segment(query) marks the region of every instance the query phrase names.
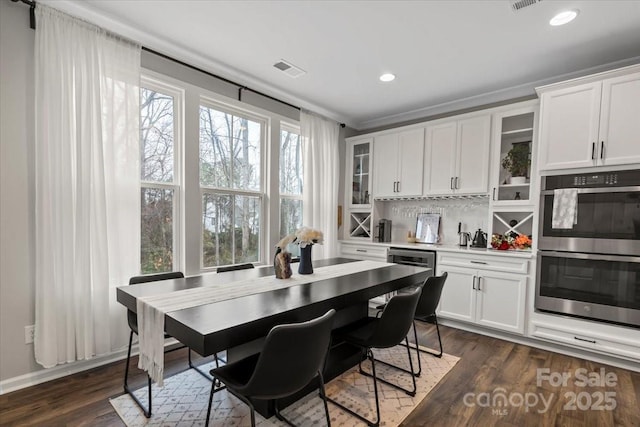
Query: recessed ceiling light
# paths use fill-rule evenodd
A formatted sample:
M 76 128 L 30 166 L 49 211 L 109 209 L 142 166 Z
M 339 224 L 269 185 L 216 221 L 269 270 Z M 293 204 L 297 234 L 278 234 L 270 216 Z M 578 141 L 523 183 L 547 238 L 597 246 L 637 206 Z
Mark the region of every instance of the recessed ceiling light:
M 395 79 L 395 75 L 390 73 L 387 73 L 383 74 L 379 77 L 380 81 L 385 82 L 389 82 L 394 80 Z
M 566 24 L 570 22 L 575 19 L 579 12 L 576 8 L 575 10 L 571 10 L 563 11 L 555 15 L 548 23 L 552 26 L 558 26 Z

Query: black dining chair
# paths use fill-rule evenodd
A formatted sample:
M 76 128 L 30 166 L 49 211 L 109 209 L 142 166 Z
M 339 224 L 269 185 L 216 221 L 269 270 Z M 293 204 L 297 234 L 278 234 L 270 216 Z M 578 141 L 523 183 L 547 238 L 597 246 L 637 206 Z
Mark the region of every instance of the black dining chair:
M 143 410 L 145 417 L 150 418 L 152 409 L 152 395 L 151 391 L 152 383 L 151 379 L 147 374 L 148 384 L 148 410 L 142 403 L 129 387 L 128 380 L 129 367 L 134 333 L 138 335 L 138 329 L 137 314 L 131 310 L 127 310 L 127 318 L 130 329 L 130 334 L 128 350 L 124 378 L 124 391 L 132 397 L 139 407 Z M 130 278 L 129 285 L 167 280 L 184 278 L 183 272 L 170 272 L 151 275 L 137 276 Z M 211 379 L 207 374 L 192 363 L 191 354 L 191 349 L 188 349 L 188 361 L 189 367 L 196 370 L 207 379 Z M 179 346 L 168 349 L 164 352 L 169 352 L 185 348 L 187 346 Z M 165 339 L 173 337 L 165 333 Z M 218 367 L 218 361 L 216 356 L 215 361 Z
M 253 269 L 254 265 L 251 263 L 244 263 L 242 264 L 238 264 L 226 266 L 223 266 L 217 267 L 216 272 L 219 273 L 249 269 Z
M 411 327 L 421 291 L 419 286 L 406 293 L 400 293 L 391 297 L 385 306 L 380 317 L 368 317 L 336 330 L 336 338 L 354 346 L 360 347 L 362 355 L 359 365 L 359 372 L 364 375 L 373 378 L 376 407 L 376 422 L 372 421 L 328 397 L 328 400 L 345 411 L 371 426 L 378 426 L 380 422 L 380 410 L 377 381 L 379 381 L 404 392 L 410 396 L 415 396 L 417 390 L 412 360 L 408 343 L 407 335 Z M 409 361 L 410 370 L 406 370 L 375 358 L 372 349 L 381 349 L 393 347 L 399 344 L 404 340 L 407 347 L 407 354 Z M 409 373 L 413 382 L 413 389 L 409 390 L 391 382 L 376 376 L 375 363 L 377 362 Z M 364 371 L 361 362 L 368 358 L 371 363 L 371 373 Z
M 251 399 L 273 400 L 276 417 L 289 425 L 294 425 L 280 413 L 277 399 L 289 396 L 303 389 L 315 379 L 318 383 L 319 394 L 324 404 L 327 423 L 330 427 L 330 420 L 322 373 L 331 338 L 332 323 L 335 310 L 331 309 L 322 316 L 306 322 L 279 325 L 272 328 L 266 338 L 262 352 L 211 370 L 211 375 L 225 384 L 229 391 L 249 406 L 251 410 L 251 425 L 255 427 L 255 411 Z M 213 394 L 217 391 L 212 385 L 207 413 L 206 426 L 208 426 L 211 414 Z
M 443 348 L 436 311 L 437 307 L 439 303 L 444 285 L 448 276 L 448 272 L 444 272 L 441 276 L 432 276 L 427 278 L 422 286 L 422 293 L 417 306 L 414 318 L 413 326 L 415 347 L 410 346 L 416 350 L 418 361 L 418 371 L 416 376 L 420 376 L 421 372 L 421 367 L 420 352 L 432 355 L 436 357 L 441 358 L 443 354 Z M 429 351 L 423 348 L 420 348 L 418 338 L 415 320 L 421 321 L 435 325 L 439 344 L 439 353 Z M 382 311 L 385 306 L 384 304 L 375 308 Z

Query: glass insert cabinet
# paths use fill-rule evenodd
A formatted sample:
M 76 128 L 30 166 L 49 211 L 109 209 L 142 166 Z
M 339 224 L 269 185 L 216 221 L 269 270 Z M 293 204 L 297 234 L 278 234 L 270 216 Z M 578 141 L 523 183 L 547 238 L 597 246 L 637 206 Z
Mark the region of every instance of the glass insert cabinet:
M 350 174 L 352 183 L 351 188 L 351 206 L 370 205 L 371 183 L 370 175 L 371 153 L 371 140 L 350 144 L 351 173 Z
M 493 158 L 498 162 L 496 169 L 497 173 L 491 195 L 493 202 L 503 202 L 529 204 L 531 195 L 531 165 L 535 118 L 535 112 L 523 110 L 518 112 L 514 112 L 507 115 L 497 117 L 496 124 L 499 128 L 498 136 L 500 141 L 495 141 L 495 145 L 499 150 L 499 155 Z
M 347 142 L 347 153 L 346 180 L 352 184 L 348 186 L 347 201 L 347 222 L 349 237 L 370 239 L 372 231 L 371 216 L 372 196 L 371 198 L 372 182 L 371 176 L 372 156 L 372 138 L 357 140 Z

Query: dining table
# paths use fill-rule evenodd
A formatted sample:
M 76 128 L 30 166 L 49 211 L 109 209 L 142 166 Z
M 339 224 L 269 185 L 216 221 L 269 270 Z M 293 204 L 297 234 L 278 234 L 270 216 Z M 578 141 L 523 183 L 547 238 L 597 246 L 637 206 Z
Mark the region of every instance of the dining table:
M 117 301 L 133 312 L 138 312 L 138 301 L 158 295 L 178 295 L 189 289 L 215 290 L 215 294 L 230 291 L 231 298 L 221 297 L 212 302 L 197 303 L 193 306 L 164 313 L 164 331 L 178 341 L 204 357 L 226 351 L 228 361 L 234 361 L 260 351 L 260 345 L 272 327 L 280 324 L 302 322 L 322 315 L 332 308 L 336 310 L 333 326 L 334 330 L 369 315 L 369 300 L 407 287 L 421 285 L 432 272 L 429 268 L 373 261 L 367 261 L 338 257 L 313 261 L 315 273 L 303 276 L 294 273 L 294 279 L 278 279 L 278 288 L 269 290 L 262 289 L 257 285 L 275 274 L 273 267 L 267 266 L 221 273 L 207 273 L 181 278 L 117 287 Z M 324 377 L 328 381 L 358 363 L 360 355 L 335 340 L 328 355 Z M 256 405 L 256 410 L 267 417 L 273 414 L 273 405 L 268 402 Z M 234 294 L 234 288 L 239 285 L 250 290 L 239 294 Z M 255 294 L 251 291 L 253 282 L 256 286 Z

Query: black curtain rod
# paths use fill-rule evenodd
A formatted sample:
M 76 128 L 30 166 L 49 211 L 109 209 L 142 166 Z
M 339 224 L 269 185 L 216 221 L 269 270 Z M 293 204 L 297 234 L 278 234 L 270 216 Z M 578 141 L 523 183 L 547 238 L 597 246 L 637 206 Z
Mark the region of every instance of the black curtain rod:
M 249 91 L 282 104 L 301 111 L 301 108 L 259 91 L 255 90 L 226 78 L 212 73 L 190 64 L 154 50 L 143 46 L 142 49 L 143 50 L 181 65 L 215 78 L 238 87 L 238 100 L 242 102 L 242 91 Z M 340 127 L 344 128 L 346 125 L 343 123 L 339 123 Z
M 215 78 L 238 87 L 238 100 L 242 102 L 242 91 L 249 91 L 300 111 L 300 107 L 294 105 L 264 93 L 239 84 L 231 80 L 207 71 L 167 55 L 146 47 L 142 45 L 142 50 L 146 51 L 153 54 L 199 72 Z M 20 2 L 30 6 L 30 28 L 36 30 L 35 12 L 36 2 L 32 0 L 10 0 L 15 3 Z M 343 129 L 345 125 L 343 122 L 339 124 Z
M 223 77 L 212 73 L 190 64 L 143 46 L 142 49 L 143 50 L 171 61 L 186 67 L 202 73 L 238 87 L 238 100 L 241 101 L 242 91 L 249 91 L 272 100 L 298 110 L 302 109 L 299 107 L 259 91 L 255 90 Z
M 26 4 L 30 6 L 30 28 L 35 30 L 36 26 L 35 12 L 36 2 L 31 0 L 10 0 L 15 3 L 20 2 Z

